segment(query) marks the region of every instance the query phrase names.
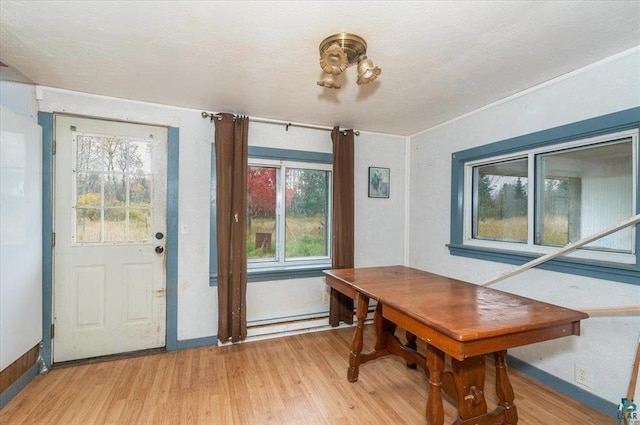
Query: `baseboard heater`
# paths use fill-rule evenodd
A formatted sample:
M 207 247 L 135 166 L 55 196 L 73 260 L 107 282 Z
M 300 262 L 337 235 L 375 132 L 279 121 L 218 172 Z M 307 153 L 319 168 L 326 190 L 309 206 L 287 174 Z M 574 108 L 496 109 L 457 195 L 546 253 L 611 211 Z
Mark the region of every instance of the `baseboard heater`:
M 252 341 L 271 338 L 321 331 L 354 326 L 352 325 L 342 324 L 337 327 L 331 327 L 328 322 L 329 318 L 328 312 L 323 312 L 314 314 L 286 317 L 250 322 L 247 325 L 247 337 L 246 341 Z M 375 307 L 370 307 L 365 324 L 372 323 Z

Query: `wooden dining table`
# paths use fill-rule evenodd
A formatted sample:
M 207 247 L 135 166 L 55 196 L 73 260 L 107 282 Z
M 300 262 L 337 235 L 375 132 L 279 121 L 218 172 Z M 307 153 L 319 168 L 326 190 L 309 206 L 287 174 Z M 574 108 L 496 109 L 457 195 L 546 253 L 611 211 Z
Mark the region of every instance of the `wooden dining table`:
M 332 288 L 356 300 L 356 325 L 351 347 L 347 377 L 350 382 L 357 382 L 360 364 L 388 355 L 395 355 L 404 359 L 409 367 L 420 367 L 427 373 L 429 385 L 425 416 L 429 425 L 440 425 L 444 424 L 443 391 L 457 404 L 458 417 L 454 425 L 516 425 L 518 421 L 513 389 L 509 380 L 505 358 L 508 349 L 580 333 L 580 321 L 589 317 L 586 313 L 543 302 L 404 266 L 386 266 L 361 268 L 325 270 L 325 281 Z M 497 406 L 489 412 L 484 394 L 485 376 L 485 358 L 491 354 L 495 362 Z M 377 301 L 374 316 L 376 340 L 372 351 L 363 352 L 363 326 L 368 314 L 370 300 Z M 426 342 L 426 353 L 417 350 L 417 337 Z M 406 342 L 401 342 L 396 333 L 398 327 L 406 332 Z

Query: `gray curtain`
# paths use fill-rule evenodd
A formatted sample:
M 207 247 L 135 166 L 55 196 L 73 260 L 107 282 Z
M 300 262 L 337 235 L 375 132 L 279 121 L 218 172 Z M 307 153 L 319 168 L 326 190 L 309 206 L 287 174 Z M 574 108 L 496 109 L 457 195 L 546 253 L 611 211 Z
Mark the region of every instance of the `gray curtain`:
M 246 294 L 247 272 L 246 243 L 247 215 L 247 188 L 248 130 L 249 118 L 224 113 L 214 120 L 215 124 L 216 188 L 216 213 L 218 264 L 218 339 L 222 342 L 237 342 L 246 338 Z

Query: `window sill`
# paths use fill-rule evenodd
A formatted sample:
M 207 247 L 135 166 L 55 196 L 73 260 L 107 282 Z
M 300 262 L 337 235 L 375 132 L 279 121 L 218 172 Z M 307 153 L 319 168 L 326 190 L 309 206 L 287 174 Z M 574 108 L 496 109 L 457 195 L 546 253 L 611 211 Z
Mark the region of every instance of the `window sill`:
M 323 264 L 299 266 L 293 266 L 278 268 L 249 268 L 247 272 L 247 282 L 275 281 L 280 280 L 297 279 L 313 277 L 320 277 L 324 276 L 323 271 L 326 270 L 331 269 L 331 263 Z M 217 275 L 211 275 L 209 281 L 210 286 L 217 286 Z
M 556 272 L 573 274 L 588 277 L 635 284 L 640 284 L 640 267 L 637 262 L 633 265 L 619 264 L 607 262 L 563 257 L 550 260 L 536 267 L 538 268 Z M 539 255 L 515 251 L 456 244 L 447 244 L 451 255 L 510 264 L 518 266 L 539 257 Z

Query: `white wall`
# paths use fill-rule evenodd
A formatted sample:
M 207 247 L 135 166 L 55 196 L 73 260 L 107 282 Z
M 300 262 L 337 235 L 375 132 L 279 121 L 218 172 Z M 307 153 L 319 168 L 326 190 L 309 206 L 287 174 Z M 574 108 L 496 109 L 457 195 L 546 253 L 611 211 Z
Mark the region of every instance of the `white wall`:
M 406 264 L 405 256 L 406 220 L 405 215 L 408 205 L 406 174 L 406 157 L 408 142 L 404 137 L 390 137 L 386 135 L 363 133 L 356 138 L 355 191 L 355 235 L 356 239 L 355 254 L 355 267 L 363 267 Z M 389 198 L 368 198 L 368 170 L 369 166 L 390 168 L 390 191 Z
M 33 86 L 18 83 L 0 82 L 1 99 L 0 114 L 0 195 L 1 199 L 0 216 L 0 371 L 4 369 L 39 343 L 42 339 L 42 209 L 42 203 L 42 142 L 41 129 L 36 123 L 36 106 Z
M 39 106 L 42 111 L 78 114 L 99 118 L 104 118 L 176 127 L 180 128 L 179 219 L 181 229 L 187 227 L 189 232 L 179 234 L 178 275 L 178 340 L 185 340 L 217 335 L 217 287 L 209 287 L 209 208 L 211 144 L 214 136 L 214 125 L 199 115 L 202 111 L 91 95 L 46 87 L 42 87 L 42 99 Z M 405 255 L 404 221 L 405 207 L 405 138 L 363 132 L 356 140 L 356 265 L 383 264 L 403 264 Z M 247 319 L 249 323 L 290 318 L 329 311 L 321 296 L 326 288 L 322 277 L 313 278 L 249 283 L 247 297 Z M 330 132 L 290 126 L 288 132 L 283 125 L 250 122 L 249 144 L 255 146 L 331 153 L 332 149 Z M 367 166 L 391 167 L 391 199 L 367 199 Z
M 640 49 L 636 48 L 532 89 L 412 137 L 410 158 L 410 265 L 467 281 L 480 283 L 513 268 L 505 264 L 451 256 L 448 250 L 450 222 L 451 156 L 453 152 L 634 107 L 640 106 Z M 640 316 L 591 318 L 583 322 L 581 336 L 561 339 L 512 350 L 510 354 L 549 373 L 574 384 L 574 365 L 579 364 L 592 370 L 592 386 L 584 389 L 613 403 L 618 403 L 626 393 L 640 330 Z M 640 286 L 600 280 L 534 269 L 497 284 L 492 287 L 532 298 L 578 309 L 640 304 Z

